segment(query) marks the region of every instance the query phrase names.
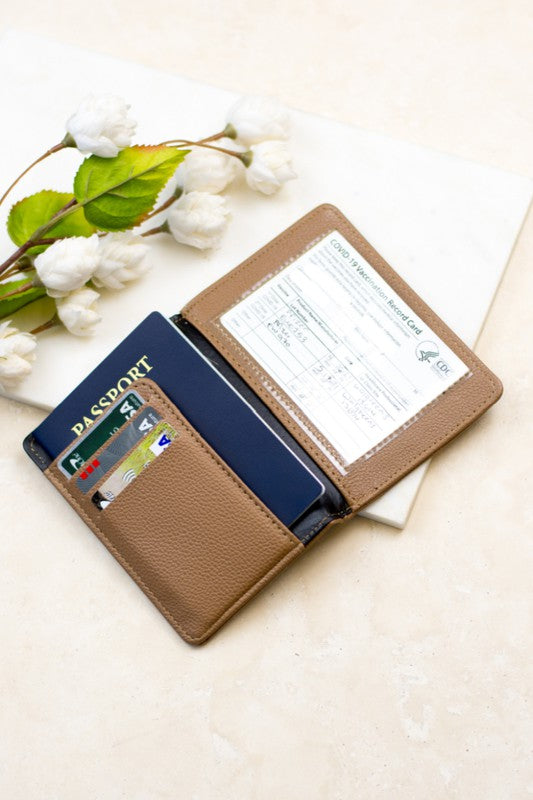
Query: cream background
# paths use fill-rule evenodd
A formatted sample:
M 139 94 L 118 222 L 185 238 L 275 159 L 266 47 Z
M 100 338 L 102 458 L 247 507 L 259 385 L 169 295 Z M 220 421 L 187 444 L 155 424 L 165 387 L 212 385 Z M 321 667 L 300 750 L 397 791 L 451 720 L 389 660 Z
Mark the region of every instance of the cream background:
M 533 735 L 530 707 L 531 459 L 530 365 L 533 229 L 530 217 L 521 235 L 477 349 L 505 383 L 505 397 L 490 415 L 434 459 L 403 534 L 363 519 L 344 526 L 283 575 L 204 648 L 193 650 L 182 642 L 70 510 L 58 507 L 53 487 L 35 481 L 35 471 L 20 450 L 20 439 L 43 418 L 40 411 L 1 400 L 1 528 L 0 791 L 9 800 L 199 798 L 397 798 L 522 798 L 533 794 L 533 774 L 527 760 Z M 532 175 L 532 19 L 529 2 L 420 2 L 254 3 L 107 3 L 97 0 L 83 9 L 70 3 L 26 4 L 1 9 L 0 29 L 12 25 L 242 91 L 274 92 L 291 105 L 525 174 Z

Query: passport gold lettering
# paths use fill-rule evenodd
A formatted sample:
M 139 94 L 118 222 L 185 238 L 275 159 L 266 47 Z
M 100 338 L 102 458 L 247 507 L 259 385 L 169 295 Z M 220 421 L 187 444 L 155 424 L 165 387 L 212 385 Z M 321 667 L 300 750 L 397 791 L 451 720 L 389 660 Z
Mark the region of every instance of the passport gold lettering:
M 131 385 L 132 381 L 129 377 L 125 376 L 120 379 L 117 384 L 117 388 L 119 392 L 123 391 L 127 386 Z
M 105 394 L 95 403 L 91 407 L 88 415 L 84 415 L 80 420 L 71 426 L 71 430 L 78 436 L 82 434 L 88 427 L 94 423 L 95 419 L 103 414 L 105 408 L 111 405 L 125 388 L 135 381 L 146 376 L 152 370 L 152 366 L 148 362 L 148 355 L 143 355 L 127 372 L 127 373 L 119 378 L 115 386 L 109 388 Z

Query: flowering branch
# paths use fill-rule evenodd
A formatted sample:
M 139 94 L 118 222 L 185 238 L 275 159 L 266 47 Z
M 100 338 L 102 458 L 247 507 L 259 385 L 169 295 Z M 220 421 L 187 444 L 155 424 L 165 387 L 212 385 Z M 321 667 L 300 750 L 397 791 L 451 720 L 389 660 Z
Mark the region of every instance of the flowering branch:
M 223 191 L 240 175 L 249 187 L 264 194 L 272 194 L 294 176 L 284 139 L 288 137 L 288 116 L 281 105 L 263 98 L 243 98 L 230 110 L 224 130 L 198 139 L 171 139 L 155 145 L 132 145 L 136 124 L 129 116 L 129 107 L 121 98 L 105 95 L 86 98 L 66 123 L 67 132 L 62 141 L 37 158 L 14 180 L 0 199 L 0 205 L 22 178 L 41 161 L 65 147 L 75 147 L 85 156 L 76 172 L 71 193 L 45 189 L 14 203 L 7 220 L 8 233 L 17 248 L 0 266 L 0 386 L 10 387 L 31 371 L 37 335 L 59 324 L 78 337 L 90 335 L 101 318 L 97 308 L 100 291 L 119 290 L 146 271 L 144 259 L 149 248 L 146 239 L 160 233 L 169 233 L 178 243 L 204 250 L 218 246 L 227 224 L 229 211 Z M 53 315 L 29 332 L 20 332 L 7 321 L 17 310 L 47 295 L 53 302 Z M 140 224 L 166 212 L 162 223 L 138 234 Z M 172 195 L 157 204 L 158 196 L 174 177 L 175 185 Z

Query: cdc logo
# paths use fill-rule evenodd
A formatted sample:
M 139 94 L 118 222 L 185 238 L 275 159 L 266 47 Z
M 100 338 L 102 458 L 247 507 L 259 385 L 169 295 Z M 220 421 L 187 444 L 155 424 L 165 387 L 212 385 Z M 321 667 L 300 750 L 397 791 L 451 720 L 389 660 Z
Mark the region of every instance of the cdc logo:
M 425 341 L 418 344 L 416 348 L 416 354 L 419 361 L 433 364 L 434 359 L 438 358 L 439 354 L 439 349 L 437 344 L 432 341 Z
M 442 358 L 438 358 L 440 354 L 438 345 L 433 341 L 428 340 L 418 344 L 416 348 L 416 355 L 419 361 L 426 362 L 435 370 L 444 377 L 451 375 L 453 371 L 449 365 Z

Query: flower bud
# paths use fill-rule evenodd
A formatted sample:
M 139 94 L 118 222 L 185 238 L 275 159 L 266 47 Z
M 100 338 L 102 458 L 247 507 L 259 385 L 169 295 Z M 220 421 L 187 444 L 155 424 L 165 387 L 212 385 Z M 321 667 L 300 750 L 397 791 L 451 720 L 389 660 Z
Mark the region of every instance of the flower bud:
M 89 237 L 72 237 L 56 241 L 36 257 L 34 264 L 38 279 L 46 288 L 49 295 L 53 297 L 61 297 L 83 286 L 92 276 L 98 265 L 99 255 L 98 236 L 94 234 Z
M 99 297 L 99 293 L 87 287 L 83 287 L 74 291 L 68 295 L 57 299 L 57 315 L 68 331 L 78 336 L 87 336 L 94 334 L 94 326 L 101 320 L 101 316 L 96 312 L 96 302 Z
M 146 272 L 148 268 L 144 263 L 144 258 L 149 248 L 141 237 L 128 232 L 108 233 L 99 239 L 99 257 L 98 264 L 92 278 L 93 283 L 98 287 L 103 287 L 116 290 L 124 288 L 125 283 L 135 279 Z
M 238 158 L 215 150 L 201 147 L 195 147 L 188 154 L 175 173 L 178 183 L 185 192 L 199 191 L 214 194 L 221 192 L 233 181 L 239 166 Z M 230 140 L 220 139 L 216 145 L 227 148 L 235 143 Z
M 120 97 L 109 94 L 105 94 L 97 96 L 90 95 L 84 99 L 77 110 L 68 120 L 66 124 L 67 135 L 64 140 L 67 145 L 74 144 L 84 154 L 93 154 L 101 157 L 108 158 L 116 156 L 120 150 L 131 145 L 131 141 L 136 129 L 136 122 L 128 116 L 129 105 Z
M 284 142 L 278 141 L 265 141 L 251 147 L 252 157 L 250 165 L 246 171 L 246 179 L 249 186 L 253 189 L 268 195 L 275 193 L 287 181 L 295 178 L 296 174 L 292 168 L 290 155 Z
M 183 195 L 170 209 L 167 220 L 168 226 L 171 233 L 178 242 L 201 249 L 207 249 L 218 245 L 226 226 L 229 212 L 224 198 L 217 195 L 194 191 Z
M 5 391 L 15 388 L 19 381 L 30 373 L 32 368 L 31 364 L 35 359 L 36 337 L 26 332 L 20 332 L 16 327 L 10 327 L 10 320 L 0 323 L 0 384 Z
M 283 140 L 288 138 L 289 130 L 289 117 L 288 110 L 275 99 L 258 96 L 245 96 L 238 100 L 230 110 L 227 117 L 227 121 L 235 130 L 239 141 L 248 146 L 267 140 Z

